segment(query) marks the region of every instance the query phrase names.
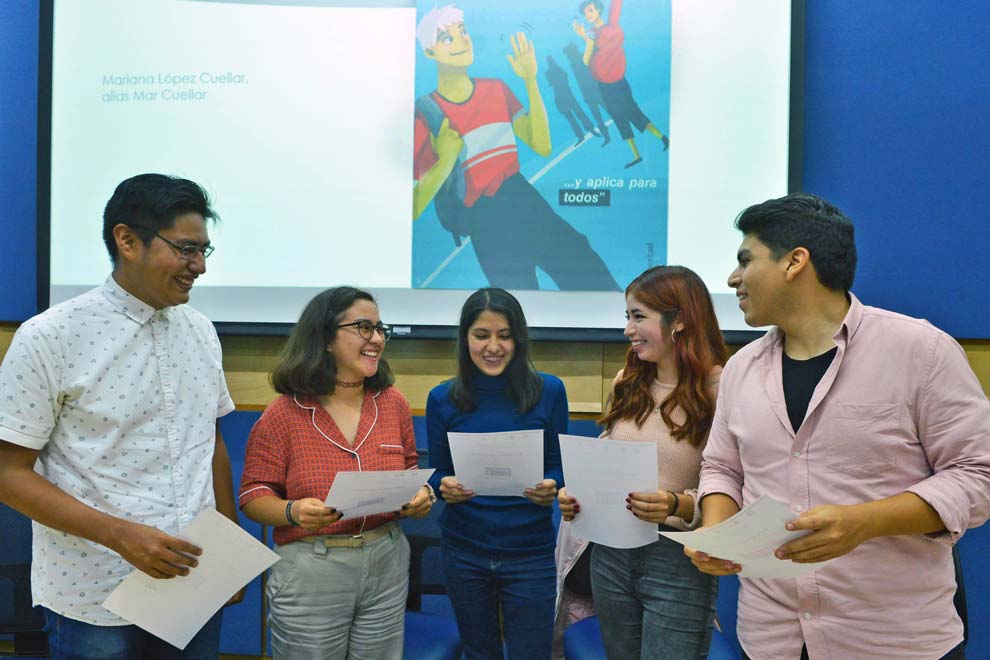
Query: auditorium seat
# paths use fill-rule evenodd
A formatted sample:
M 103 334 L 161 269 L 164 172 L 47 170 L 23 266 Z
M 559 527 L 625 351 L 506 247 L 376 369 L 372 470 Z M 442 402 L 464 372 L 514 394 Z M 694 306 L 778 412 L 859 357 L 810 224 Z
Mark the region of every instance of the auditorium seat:
M 0 556 L 0 639 L 9 641 L 13 647 L 12 652 L 19 657 L 44 657 L 47 653 L 47 639 L 43 630 L 44 618 L 40 608 L 32 607 L 30 579 L 31 544 L 31 524 L 29 519 L 4 505 L 0 504 Z M 8 654 L 0 651 L 0 656 Z

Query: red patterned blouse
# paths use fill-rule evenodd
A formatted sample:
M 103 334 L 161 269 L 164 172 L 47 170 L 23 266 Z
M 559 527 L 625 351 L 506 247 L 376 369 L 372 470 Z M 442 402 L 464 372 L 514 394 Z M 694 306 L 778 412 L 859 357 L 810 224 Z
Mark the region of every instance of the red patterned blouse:
M 366 392 L 353 447 L 344 437 L 331 417 L 314 397 L 282 395 L 269 405 L 253 428 L 248 440 L 239 496 L 240 507 L 257 498 L 271 495 L 292 500 L 307 498 L 325 499 L 336 474 L 341 471 L 370 471 L 416 469 L 418 461 L 410 409 L 406 400 L 396 388 L 390 387 L 379 393 Z M 397 518 L 396 514 L 389 513 L 338 522 L 314 532 L 286 524 L 274 528 L 274 541 L 281 545 L 309 536 L 327 534 L 356 534 L 369 531 Z

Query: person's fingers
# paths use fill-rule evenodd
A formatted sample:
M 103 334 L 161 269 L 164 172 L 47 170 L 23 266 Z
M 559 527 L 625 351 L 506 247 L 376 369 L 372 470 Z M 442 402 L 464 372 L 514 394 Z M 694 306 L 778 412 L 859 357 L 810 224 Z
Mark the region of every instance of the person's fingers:
M 827 523 L 812 512 L 806 512 L 806 513 L 791 521 L 786 524 L 786 529 L 790 531 L 811 530 L 819 529 Z
M 517 32 L 517 41 L 519 45 L 521 55 L 525 55 L 529 54 L 532 48 L 531 43 L 524 32 Z
M 202 549 L 190 542 L 177 537 L 170 537 L 170 538 L 166 545 L 172 550 L 189 555 L 198 556 L 202 554 Z
M 165 574 L 171 577 L 178 576 L 184 576 L 188 574 L 191 569 L 186 565 L 182 565 L 169 560 L 164 557 L 160 557 L 152 562 L 152 567 Z
M 794 555 L 807 553 L 828 545 L 828 542 L 824 534 L 814 532 L 776 548 L 774 555 L 779 559 L 789 559 Z
M 199 564 L 196 559 L 185 554 L 168 549 L 167 549 L 161 554 L 160 559 L 176 567 L 195 567 Z

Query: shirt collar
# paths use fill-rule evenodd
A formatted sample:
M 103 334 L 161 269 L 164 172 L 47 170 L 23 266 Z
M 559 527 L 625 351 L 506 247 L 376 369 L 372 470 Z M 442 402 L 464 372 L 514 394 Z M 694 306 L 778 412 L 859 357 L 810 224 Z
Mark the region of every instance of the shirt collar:
M 135 297 L 120 286 L 111 274 L 107 278 L 102 288 L 104 294 L 108 301 L 129 318 L 142 325 L 148 322 L 157 313 L 162 312 L 158 315 L 164 316 L 165 310 L 157 310 Z
M 839 327 L 833 335 L 836 345 L 845 346 L 851 341 L 862 323 L 864 311 L 864 306 L 852 292 L 847 292 L 850 302 L 850 306 L 845 317 Z M 782 349 L 784 334 L 778 326 L 773 326 L 763 338 L 765 342 L 761 353 L 768 351 L 773 352 L 778 346 Z
M 837 344 L 844 338 L 844 342 L 848 343 L 852 341 L 853 337 L 862 323 L 864 311 L 864 306 L 853 293 L 847 292 L 850 302 L 850 307 L 839 328 L 833 337 Z

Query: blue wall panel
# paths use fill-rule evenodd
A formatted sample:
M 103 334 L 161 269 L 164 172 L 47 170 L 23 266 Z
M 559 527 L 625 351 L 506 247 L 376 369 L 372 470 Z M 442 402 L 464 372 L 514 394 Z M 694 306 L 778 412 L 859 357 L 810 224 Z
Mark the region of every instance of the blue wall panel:
M 259 576 L 248 585 L 244 600 L 239 604 L 226 608 L 221 635 L 221 652 L 230 654 L 249 655 L 262 655 L 263 616 L 262 607 L 262 578 Z M 221 431 L 230 456 L 235 492 L 239 487 L 240 480 L 243 469 L 246 443 L 250 430 L 261 413 L 243 412 L 236 411 L 221 419 Z M 262 526 L 240 514 L 240 525 L 260 541 L 264 540 L 262 534 Z
M 986 265 L 990 239 L 990 213 L 987 209 L 986 189 L 990 171 L 990 118 L 990 59 L 987 55 L 987 36 L 990 32 L 990 3 L 980 0 L 953 2 L 882 0 L 851 2 L 816 0 L 807 2 L 805 103 L 804 189 L 824 196 L 839 205 L 856 223 L 859 266 L 854 290 L 865 303 L 928 319 L 957 338 L 990 338 L 990 307 L 987 303 L 990 275 Z
M 38 60 L 38 0 L 4 0 L 0 5 L 0 283 L 0 321 L 21 321 L 36 313 L 36 160 Z

